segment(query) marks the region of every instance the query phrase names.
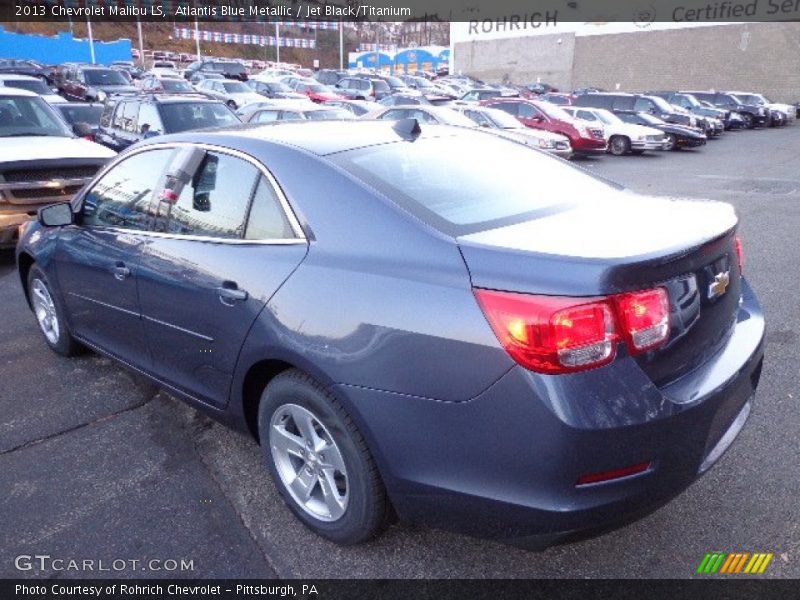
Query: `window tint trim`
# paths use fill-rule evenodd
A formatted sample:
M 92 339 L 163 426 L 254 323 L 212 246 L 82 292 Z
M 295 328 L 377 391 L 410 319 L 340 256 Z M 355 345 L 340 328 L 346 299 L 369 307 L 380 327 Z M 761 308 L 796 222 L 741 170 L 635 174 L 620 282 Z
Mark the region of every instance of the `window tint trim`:
M 99 171 L 89 184 L 70 203 L 75 213 L 81 210 L 86 195 L 102 177 L 122 161 L 144 152 L 160 149 L 176 149 L 188 146 L 232 156 L 250 163 L 270 184 L 289 223 L 295 237 L 264 240 L 256 240 L 208 237 L 152 231 L 152 218 L 148 230 L 139 230 L 106 226 L 94 226 L 92 229 L 123 232 L 148 237 L 187 240 L 217 244 L 240 245 L 285 245 L 308 244 L 309 240 L 298 218 L 277 181 L 270 171 L 254 157 L 238 150 L 207 144 L 197 144 L 185 142 L 174 142 L 149 145 L 126 153 L 115 158 Z M 251 210 L 255 188 L 250 193 L 247 209 L 248 219 Z

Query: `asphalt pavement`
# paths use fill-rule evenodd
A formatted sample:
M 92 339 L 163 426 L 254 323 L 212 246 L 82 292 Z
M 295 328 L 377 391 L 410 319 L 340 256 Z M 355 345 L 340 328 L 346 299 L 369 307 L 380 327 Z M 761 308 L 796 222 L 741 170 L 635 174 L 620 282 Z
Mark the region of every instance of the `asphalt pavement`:
M 800 276 L 800 124 L 777 130 L 730 132 L 701 149 L 630 157 L 604 157 L 579 161 L 580 166 L 647 194 L 731 201 L 738 211 L 745 256 L 745 273 L 764 304 L 768 325 L 765 365 L 754 411 L 741 435 L 721 461 L 704 477 L 669 504 L 643 520 L 597 538 L 536 553 L 445 532 L 395 525 L 377 541 L 356 548 L 341 548 L 319 538 L 303 527 L 282 503 L 262 463 L 259 448 L 250 438 L 224 428 L 104 358 L 91 354 L 67 360 L 49 352 L 24 301 L 11 254 L 0 254 L 0 525 L 0 578 L 21 576 L 370 578 L 691 577 L 706 552 L 772 552 L 775 556 L 763 577 L 800 577 L 800 457 L 798 450 L 800 375 Z M 25 570 L 28 554 L 66 560 L 58 570 L 45 559 Z M 69 570 L 69 560 L 93 560 L 93 571 Z

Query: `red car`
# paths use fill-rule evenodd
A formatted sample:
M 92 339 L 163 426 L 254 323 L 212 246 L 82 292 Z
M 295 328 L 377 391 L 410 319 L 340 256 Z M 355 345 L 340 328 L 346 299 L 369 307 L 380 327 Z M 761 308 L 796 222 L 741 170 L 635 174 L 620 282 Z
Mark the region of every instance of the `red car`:
M 598 154 L 606 152 L 606 145 L 603 129 L 594 125 L 577 121 L 555 105 L 518 98 L 494 98 L 480 103 L 488 107 L 500 109 L 514 116 L 527 127 L 544 130 L 568 136 L 575 154 Z
M 344 97 L 334 92 L 325 85 L 317 83 L 308 83 L 300 81 L 294 86 L 294 91 L 304 94 L 311 100 L 316 103 L 323 103 L 329 101 L 346 99 Z

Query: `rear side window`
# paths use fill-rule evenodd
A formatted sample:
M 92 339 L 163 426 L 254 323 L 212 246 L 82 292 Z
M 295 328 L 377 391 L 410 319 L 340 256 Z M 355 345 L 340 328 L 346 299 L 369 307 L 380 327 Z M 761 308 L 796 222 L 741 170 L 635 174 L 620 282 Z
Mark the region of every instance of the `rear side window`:
M 123 105 L 122 124 L 121 128 L 126 131 L 131 132 L 136 132 L 138 112 L 139 112 L 139 102 L 125 102 Z
M 295 236 L 274 189 L 265 177 L 261 176 L 254 195 L 247 226 L 245 238 L 249 240 L 269 240 L 294 238 Z
M 612 106 L 613 110 L 633 110 L 635 101 L 633 97 L 617 97 L 613 102 Z
M 497 103 L 490 106 L 493 108 L 499 109 L 515 117 L 519 115 L 519 109 L 520 103 L 502 102 Z
M 136 230 L 146 230 L 148 226 L 148 209 L 154 189 L 158 183 L 160 176 L 172 153 L 173 149 L 157 149 L 134 155 L 118 164 L 98 181 L 85 197 L 81 214 L 82 224 L 88 226 L 115 227 Z
M 183 187 L 176 202 L 159 201 L 157 207 L 157 230 L 176 234 L 215 238 L 238 239 L 244 236 L 248 206 L 259 172 L 253 165 L 241 159 L 224 154 L 208 152 L 189 183 Z

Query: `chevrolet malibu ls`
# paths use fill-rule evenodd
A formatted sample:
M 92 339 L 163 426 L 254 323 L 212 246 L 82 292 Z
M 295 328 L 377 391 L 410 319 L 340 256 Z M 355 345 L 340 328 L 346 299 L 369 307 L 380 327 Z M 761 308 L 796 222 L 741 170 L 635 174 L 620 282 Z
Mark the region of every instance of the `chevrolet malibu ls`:
M 664 504 L 707 470 L 731 444 L 749 416 L 762 365 L 764 322 L 757 299 L 743 276 L 736 215 L 727 204 L 640 197 L 598 179 L 558 159 L 482 131 L 406 121 L 296 123 L 164 136 L 139 144 L 112 161 L 70 204 L 43 208 L 18 243 L 19 275 L 47 345 L 67 357 L 84 346 L 114 358 L 227 424 L 252 432 L 260 441 L 265 461 L 287 505 L 303 523 L 324 537 L 348 545 L 376 536 L 392 517 L 536 548 L 619 524 Z

